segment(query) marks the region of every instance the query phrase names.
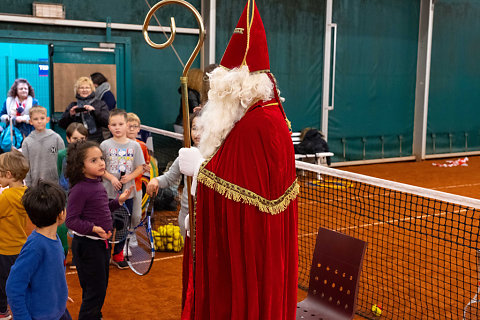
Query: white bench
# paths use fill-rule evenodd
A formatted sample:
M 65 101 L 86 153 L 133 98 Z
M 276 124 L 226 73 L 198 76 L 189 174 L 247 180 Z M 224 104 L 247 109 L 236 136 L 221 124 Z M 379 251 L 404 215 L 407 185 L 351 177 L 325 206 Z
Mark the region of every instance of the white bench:
M 335 156 L 334 155 L 334 153 L 330 152 L 318 152 L 320 153 L 310 154 L 295 154 L 295 158 L 296 160 L 309 159 L 315 159 L 314 163 L 318 165 L 327 165 L 327 157 Z M 293 132 L 291 136 L 293 144 L 295 145 L 300 143 L 300 132 Z

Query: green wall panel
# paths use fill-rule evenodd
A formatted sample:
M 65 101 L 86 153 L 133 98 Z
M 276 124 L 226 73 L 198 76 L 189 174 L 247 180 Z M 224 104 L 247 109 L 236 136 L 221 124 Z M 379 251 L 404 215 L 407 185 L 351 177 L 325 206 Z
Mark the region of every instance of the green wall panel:
M 50 0 L 46 1 L 26 0 L 2 0 L 0 3 L 0 12 L 4 13 L 23 14 L 32 15 L 32 2 L 56 3 L 65 5 L 66 19 L 76 20 L 99 21 L 106 21 L 107 16 L 111 17 L 112 22 L 135 24 L 142 24 L 149 9 L 145 1 L 119 0 L 105 0 L 101 1 L 91 0 Z M 177 22 L 177 27 L 196 27 L 196 20 L 192 19 L 188 10 L 183 7 L 176 5 L 169 5 L 157 11 L 157 16 L 162 24 L 169 26 L 170 16 L 174 16 Z M 198 9 L 200 8 L 200 0 L 188 1 Z M 152 6 L 158 2 L 158 0 L 146 0 Z
M 429 100 L 427 142 L 427 154 L 480 150 L 480 124 L 479 120 L 480 82 L 480 66 L 479 62 L 480 46 L 480 0 L 440 0 L 435 3 L 435 14 L 433 30 L 430 91 Z
M 287 116 L 292 123 L 293 131 L 299 131 L 305 127 L 319 127 L 321 120 L 321 95 L 323 60 L 323 43 L 325 8 L 325 1 L 303 1 L 297 2 L 282 0 L 278 1 L 270 0 L 255 1 L 265 26 L 269 51 L 271 72 L 276 77 L 281 94 L 286 100 L 284 106 Z M 231 1 L 217 1 L 217 48 L 216 53 L 217 61 L 220 61 L 226 47 L 246 3 L 245 0 L 233 0 Z
M 363 0 L 359 1 L 335 0 L 333 10 L 333 20 L 338 26 L 336 64 L 335 109 L 329 113 L 329 147 L 335 154 L 335 160 L 358 160 L 411 155 L 412 147 L 415 88 L 419 7 L 419 0 Z M 384 151 L 382 155 L 382 140 Z

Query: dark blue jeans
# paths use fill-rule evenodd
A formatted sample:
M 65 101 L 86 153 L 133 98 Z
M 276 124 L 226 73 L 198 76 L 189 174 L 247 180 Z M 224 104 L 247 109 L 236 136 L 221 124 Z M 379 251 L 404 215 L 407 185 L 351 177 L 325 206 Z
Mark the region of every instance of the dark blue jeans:
M 72 320 L 72 318 L 67 308 L 65 311 L 65 312 L 59 320 Z
M 111 248 L 110 244 L 106 241 L 100 240 L 95 240 L 79 236 L 74 236 L 72 243 L 72 250 L 74 262 L 76 266 L 79 280 L 82 290 L 82 302 L 78 319 L 81 320 L 97 320 L 102 318 L 101 310 L 103 306 L 108 286 L 109 272 L 109 267 Z
M 6 312 L 8 304 L 7 299 L 6 292 L 5 287 L 6 289 L 6 282 L 8 278 L 11 267 L 14 263 L 18 255 L 1 255 L 0 253 L 0 312 Z

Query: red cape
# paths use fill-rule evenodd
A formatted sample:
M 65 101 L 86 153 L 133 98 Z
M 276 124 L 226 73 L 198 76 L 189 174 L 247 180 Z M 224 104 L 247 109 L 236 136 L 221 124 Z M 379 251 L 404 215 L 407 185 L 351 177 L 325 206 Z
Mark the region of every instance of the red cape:
M 181 319 L 258 319 L 267 320 L 296 319 L 298 263 L 297 228 L 297 205 L 296 196 L 299 189 L 296 177 L 293 146 L 282 107 L 274 100 L 252 106 L 241 120 L 236 124 L 214 156 L 200 168 L 198 179 L 196 217 L 196 251 L 194 301 L 194 316 L 185 311 Z M 192 299 L 187 299 L 184 311 L 192 310 Z

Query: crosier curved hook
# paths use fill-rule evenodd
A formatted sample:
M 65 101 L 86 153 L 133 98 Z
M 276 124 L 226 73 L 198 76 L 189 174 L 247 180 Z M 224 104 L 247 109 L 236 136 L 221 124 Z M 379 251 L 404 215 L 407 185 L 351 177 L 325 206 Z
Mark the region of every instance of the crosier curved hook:
M 199 39 L 195 48 L 185 66 L 183 70 L 183 74 L 180 78 L 182 95 L 182 105 L 184 136 L 184 144 L 186 148 L 191 147 L 190 126 L 189 115 L 187 77 L 188 72 L 192 64 L 199 52 L 203 44 L 205 35 L 206 34 L 202 18 L 198 11 L 189 2 L 182 0 L 164 0 L 154 5 L 149 11 L 145 19 L 142 30 L 146 42 L 152 47 L 158 49 L 165 49 L 173 43 L 176 33 L 175 19 L 171 16 L 171 22 L 170 26 L 171 30 L 171 34 L 168 40 L 162 44 L 158 44 L 152 41 L 151 40 L 148 35 L 148 27 L 152 16 L 158 9 L 166 5 L 173 4 L 178 4 L 183 6 L 190 10 L 194 15 L 197 21 L 199 28 Z M 190 233 L 192 241 L 192 257 L 195 265 L 195 217 L 193 213 L 194 201 L 191 192 L 192 177 L 187 176 L 187 184 L 188 200 L 190 219 Z
M 206 34 L 202 18 L 201 16 L 194 6 L 188 2 L 183 0 L 164 0 L 154 5 L 149 11 L 146 17 L 143 25 L 142 32 L 147 43 L 152 47 L 156 49 L 163 49 L 171 45 L 175 39 L 176 31 L 175 19 L 171 17 L 170 27 L 171 31 L 171 35 L 167 41 L 161 44 L 157 44 L 150 39 L 148 35 L 148 27 L 151 19 L 155 12 L 162 7 L 171 4 L 178 4 L 183 6 L 190 10 L 194 15 L 197 21 L 199 29 L 199 39 L 196 46 L 184 68 L 182 76 L 186 77 L 189 70 L 191 66 L 202 46 L 204 41 L 204 38 Z

